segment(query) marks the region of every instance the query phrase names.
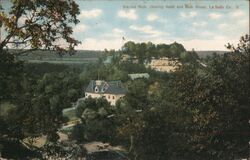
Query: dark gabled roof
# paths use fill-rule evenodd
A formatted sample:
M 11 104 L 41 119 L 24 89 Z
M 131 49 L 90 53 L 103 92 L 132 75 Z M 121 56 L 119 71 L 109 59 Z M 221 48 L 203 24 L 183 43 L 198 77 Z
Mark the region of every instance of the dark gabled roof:
M 98 80 L 97 81 L 91 80 L 85 91 L 86 92 L 104 94 L 102 93 L 113 94 L 125 94 L 126 92 L 126 91 L 122 86 L 121 81 L 111 81 L 109 82 Z M 97 89 L 97 91 L 94 90 Z

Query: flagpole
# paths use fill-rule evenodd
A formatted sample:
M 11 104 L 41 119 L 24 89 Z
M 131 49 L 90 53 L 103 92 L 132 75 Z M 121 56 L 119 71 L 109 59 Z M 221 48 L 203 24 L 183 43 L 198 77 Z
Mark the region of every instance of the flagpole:
M 122 43 L 121 50 L 122 50 L 126 40 L 124 36 L 122 38 Z

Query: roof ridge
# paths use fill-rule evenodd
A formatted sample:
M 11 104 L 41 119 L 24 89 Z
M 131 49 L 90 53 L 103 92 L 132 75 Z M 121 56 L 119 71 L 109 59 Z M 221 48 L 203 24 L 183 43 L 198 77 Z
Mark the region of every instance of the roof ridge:
M 93 88 L 97 87 L 99 88 L 97 93 L 102 93 L 119 94 L 125 94 L 126 91 L 122 85 L 122 84 L 121 80 L 111 81 L 106 81 L 102 80 L 102 82 L 105 82 L 98 85 L 96 84 L 94 80 L 91 80 L 87 88 L 86 87 L 86 92 L 95 92 L 95 89 Z

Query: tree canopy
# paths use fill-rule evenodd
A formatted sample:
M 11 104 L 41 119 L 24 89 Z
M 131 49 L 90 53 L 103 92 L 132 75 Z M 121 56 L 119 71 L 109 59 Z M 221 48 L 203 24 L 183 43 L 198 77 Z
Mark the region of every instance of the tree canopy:
M 138 58 L 139 62 L 141 62 L 141 63 L 145 60 L 149 60 L 153 57 L 156 58 L 161 57 L 176 58 L 180 58 L 180 54 L 183 53 L 187 52 L 186 51 L 182 44 L 175 42 L 169 45 L 165 44 L 160 44 L 156 45 L 151 42 L 145 43 L 136 43 L 132 41 L 129 41 L 125 43 L 122 48 L 122 53 L 130 55 L 130 56 Z
M 52 0 L 36 0 L 32 1 L 28 0 L 13 0 L 7 6 L 2 7 L 0 14 L 1 27 L 4 29 L 4 37 L 0 37 L 3 39 L 0 43 L 0 51 L 7 47 L 12 43 L 16 43 L 21 46 L 29 50 L 32 49 L 50 49 L 62 51 L 69 50 L 73 50 L 78 43 L 79 42 L 72 37 L 72 25 L 78 23 L 77 15 L 79 14 L 79 10 L 78 6 L 74 0 L 50 1 Z

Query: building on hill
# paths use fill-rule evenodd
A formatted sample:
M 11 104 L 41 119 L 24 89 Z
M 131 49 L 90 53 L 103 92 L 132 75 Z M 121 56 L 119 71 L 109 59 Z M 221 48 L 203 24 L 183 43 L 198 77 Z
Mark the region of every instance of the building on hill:
M 100 98 L 102 97 L 106 99 L 111 105 L 115 105 L 117 101 L 118 100 L 126 95 L 126 91 L 122 86 L 122 85 L 121 81 L 113 81 L 107 82 L 103 80 L 91 80 L 85 91 L 85 98 L 91 97 L 92 98 Z
M 136 79 L 143 78 L 147 79 L 151 76 L 147 73 L 136 73 L 134 74 L 129 74 L 127 75 L 131 78 L 129 79 L 135 80 Z
M 135 56 L 131 56 L 127 54 L 123 54 L 121 57 L 121 62 L 130 62 L 136 64 L 140 63 L 139 62 L 138 58 Z
M 162 72 L 172 72 L 176 71 L 179 67 L 179 66 L 183 65 L 176 59 L 173 59 L 165 57 L 162 57 L 158 59 L 153 58 L 150 62 L 145 63 L 145 66 L 148 68 L 150 68 L 157 71 Z

